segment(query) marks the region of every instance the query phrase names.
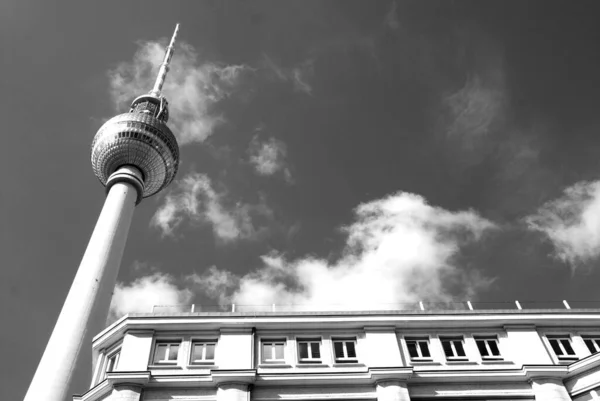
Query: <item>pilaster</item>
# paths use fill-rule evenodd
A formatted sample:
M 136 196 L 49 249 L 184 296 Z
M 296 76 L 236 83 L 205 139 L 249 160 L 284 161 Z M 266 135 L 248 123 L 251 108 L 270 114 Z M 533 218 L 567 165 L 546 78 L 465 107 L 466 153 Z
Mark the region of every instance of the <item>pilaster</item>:
M 141 386 L 133 384 L 118 384 L 114 386 L 111 396 L 110 396 L 107 401 L 140 401 L 142 389 Z
M 562 379 L 555 377 L 537 377 L 530 380 L 536 401 L 573 401 L 569 395 L 568 392 L 563 383 Z
M 384 379 L 386 380 L 381 380 L 376 383 L 376 387 L 377 401 L 410 401 L 410 396 L 408 390 L 407 385 L 405 381 L 389 379 Z
M 219 383 L 217 391 L 217 401 L 250 401 L 250 391 L 248 383 L 234 382 L 228 382 L 224 383 Z

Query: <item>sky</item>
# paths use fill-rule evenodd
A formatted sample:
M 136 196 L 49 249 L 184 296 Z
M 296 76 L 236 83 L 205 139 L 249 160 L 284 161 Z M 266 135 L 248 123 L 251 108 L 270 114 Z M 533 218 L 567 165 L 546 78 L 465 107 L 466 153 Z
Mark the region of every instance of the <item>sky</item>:
M 439 302 L 568 301 L 575 305 L 599 305 L 600 253 L 600 52 L 597 1 L 532 1 L 303 1 L 97 2 L 6 0 L 0 4 L 0 116 L 3 126 L 0 167 L 4 173 L 0 196 L 0 320 L 0 352 L 8 362 L 0 370 L 0 399 L 23 398 L 53 327 L 103 203 L 105 191 L 94 176 L 89 162 L 92 137 L 109 117 L 128 110 L 131 99 L 150 90 L 166 43 L 178 21 L 181 25 L 172 67 L 163 92 L 170 102 L 170 125 L 182 149 L 179 174 L 168 188 L 137 206 L 111 307 L 111 320 L 132 311 L 149 312 L 153 305 L 197 304 L 206 310 L 233 303 L 250 308 L 276 304 L 292 309 L 388 309 L 419 301 Z M 83 393 L 89 384 L 92 346 L 88 337 L 79 362 L 71 393 Z

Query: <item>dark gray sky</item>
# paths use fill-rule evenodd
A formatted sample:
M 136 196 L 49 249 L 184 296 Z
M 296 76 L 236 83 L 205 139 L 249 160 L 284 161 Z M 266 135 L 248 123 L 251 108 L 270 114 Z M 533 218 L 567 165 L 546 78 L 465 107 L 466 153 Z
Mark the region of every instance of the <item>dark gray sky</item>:
M 3 127 L 0 166 L 3 172 L 0 224 L 0 318 L 5 324 L 0 332 L 0 349 L 6 361 L 0 374 L 0 399 L 22 398 L 34 372 L 102 206 L 103 189 L 92 173 L 89 158 L 91 139 L 105 119 L 127 108 L 127 103 L 153 84 L 145 63 L 154 62 L 176 22 L 181 23 L 180 41 L 165 93 L 172 105 L 171 124 L 180 139 L 183 160 L 177 181 L 162 194 L 144 201 L 136 210 L 119 278 L 120 299 L 114 314 L 145 308 L 135 296 L 152 294 L 158 302 L 182 301 L 201 303 L 340 303 L 348 308 L 353 295 L 363 302 L 394 303 L 418 300 L 547 300 L 600 301 L 597 289 L 600 246 L 600 116 L 600 33 L 597 1 L 340 1 L 68 2 L 5 0 L 0 5 L 0 117 Z M 90 347 L 87 343 L 72 392 L 87 390 L 90 372 Z

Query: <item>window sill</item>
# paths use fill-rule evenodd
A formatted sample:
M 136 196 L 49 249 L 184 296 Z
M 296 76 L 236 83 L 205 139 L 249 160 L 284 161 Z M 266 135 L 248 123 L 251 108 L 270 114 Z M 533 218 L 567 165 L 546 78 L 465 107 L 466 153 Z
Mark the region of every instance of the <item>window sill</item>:
M 207 363 L 209 362 L 205 363 L 197 363 L 189 364 L 185 367 L 188 369 L 218 369 L 218 367 L 213 362 Z
M 512 365 L 513 363 L 512 361 L 508 361 L 501 359 L 483 359 L 481 363 L 483 364 L 490 365 L 498 364 L 507 365 Z
M 410 363 L 414 366 L 424 366 L 428 365 L 431 366 L 435 365 L 437 366 L 441 366 L 441 363 L 439 362 L 433 361 L 432 359 L 426 360 L 422 359 L 419 359 L 415 360 L 411 360 Z
M 323 368 L 328 367 L 330 366 L 321 362 L 299 362 L 296 366 L 296 367 L 301 368 Z
M 445 363 L 448 365 L 476 365 L 477 363 L 473 361 L 469 361 L 468 359 L 463 359 L 461 360 L 449 360 Z
M 558 363 L 561 364 L 570 364 L 574 362 L 579 360 L 579 358 L 577 357 L 558 357 Z
M 182 366 L 181 366 L 177 364 L 162 364 L 158 365 L 154 364 L 156 365 L 149 365 L 148 368 L 149 369 L 153 370 L 158 369 L 182 369 Z
M 272 369 L 283 368 L 291 368 L 292 366 L 288 364 L 284 363 L 262 363 L 257 366 L 260 368 Z
M 341 362 L 343 363 L 337 362 L 333 363 L 332 367 L 364 367 L 365 365 L 357 361 L 355 362 Z

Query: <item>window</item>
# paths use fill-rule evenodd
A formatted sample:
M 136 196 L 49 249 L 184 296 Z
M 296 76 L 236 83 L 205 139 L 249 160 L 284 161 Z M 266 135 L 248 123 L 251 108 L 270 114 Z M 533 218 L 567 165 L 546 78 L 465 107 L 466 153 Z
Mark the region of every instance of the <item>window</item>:
M 599 352 L 600 352 L 600 336 L 583 336 L 584 343 L 585 343 L 589 351 L 593 354 Z
M 455 337 L 451 338 L 440 338 L 445 355 L 448 360 L 466 360 L 466 355 L 464 349 L 463 343 L 463 339 L 460 337 Z
M 118 365 L 118 363 L 120 355 L 120 351 L 113 354 L 108 357 L 105 371 L 106 373 L 113 372 L 115 371 Z
M 309 362 L 321 362 L 320 347 L 320 340 L 298 340 L 298 345 L 299 361 L 304 363 Z
M 422 338 L 421 339 L 417 338 L 406 338 L 406 342 L 408 350 L 411 360 L 415 360 L 424 359 L 431 360 L 431 355 L 428 346 L 428 339 Z
M 100 380 L 104 380 L 106 377 L 106 373 L 114 372 L 117 369 L 120 356 L 120 349 L 119 349 L 115 352 L 108 353 L 105 362 L 104 366 L 104 370 L 102 371 Z
M 267 341 L 262 341 L 262 362 L 269 363 L 285 363 L 284 354 L 285 344 L 285 340 L 271 340 Z
M 191 363 L 193 364 L 210 363 L 214 362 L 215 356 L 216 341 L 192 341 L 192 348 Z
M 333 341 L 335 360 L 338 363 L 352 363 L 357 362 L 356 351 L 356 339 L 340 339 L 336 340 L 334 339 Z
M 556 356 L 560 359 L 576 359 L 575 353 L 571 345 L 570 338 L 569 336 L 548 336 L 548 340 Z
M 180 346 L 180 342 L 160 341 L 156 343 L 154 355 L 153 360 L 153 364 L 176 364 L 178 356 Z
M 500 353 L 498 345 L 498 341 L 496 337 L 475 337 L 475 341 L 480 354 L 483 359 L 502 359 Z

